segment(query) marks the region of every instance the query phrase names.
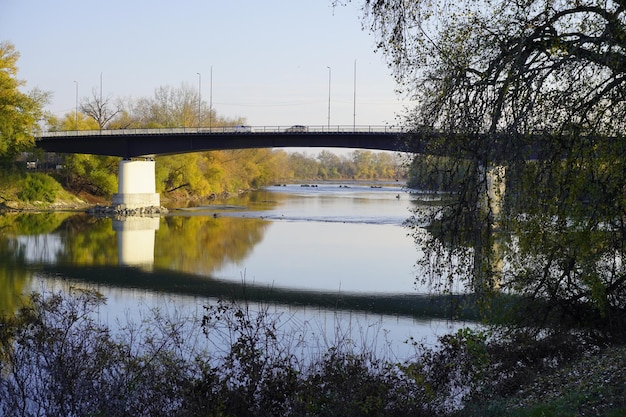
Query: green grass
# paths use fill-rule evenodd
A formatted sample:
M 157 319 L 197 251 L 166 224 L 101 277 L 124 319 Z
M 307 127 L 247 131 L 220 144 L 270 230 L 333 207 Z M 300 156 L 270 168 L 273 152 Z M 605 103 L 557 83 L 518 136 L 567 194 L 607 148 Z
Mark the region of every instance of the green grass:
M 30 173 L 14 171 L 15 172 L 4 172 L 0 173 L 0 205 L 10 209 L 25 210 L 44 210 L 54 208 L 60 206 L 71 206 L 84 204 L 75 196 L 67 191 L 52 177 L 44 173 Z

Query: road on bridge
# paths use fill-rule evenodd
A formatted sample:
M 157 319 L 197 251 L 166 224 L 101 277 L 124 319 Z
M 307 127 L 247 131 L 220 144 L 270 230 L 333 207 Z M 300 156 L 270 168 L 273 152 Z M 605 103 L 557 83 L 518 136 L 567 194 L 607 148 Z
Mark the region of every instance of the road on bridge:
M 395 151 L 408 151 L 407 134 L 400 129 L 388 126 L 353 126 L 317 127 L 294 126 L 285 128 L 277 127 L 258 127 L 237 126 L 220 128 L 130 129 L 83 131 L 47 132 L 36 138 L 36 145 L 48 152 L 89 154 L 115 156 L 126 158 L 216 150 L 258 148 L 313 147 L 338 148 L 348 148 Z

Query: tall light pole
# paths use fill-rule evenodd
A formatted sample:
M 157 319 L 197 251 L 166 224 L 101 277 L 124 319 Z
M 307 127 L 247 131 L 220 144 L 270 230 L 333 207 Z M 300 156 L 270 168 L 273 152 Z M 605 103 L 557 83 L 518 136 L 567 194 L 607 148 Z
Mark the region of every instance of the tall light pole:
M 103 74 L 101 71 L 100 78 L 100 101 L 98 107 L 98 115 L 99 119 L 98 122 L 100 131 L 102 131 L 104 120 L 104 114 L 103 93 Z
M 78 125 L 78 82 L 74 80 L 75 86 L 75 118 L 76 130 L 79 130 Z
M 356 131 L 356 77 L 357 65 L 357 61 L 355 58 L 354 63 L 354 75 L 353 96 L 353 131 Z
M 210 103 L 209 125 L 210 129 L 212 129 L 212 99 L 213 91 L 212 93 L 213 87 L 213 70 L 212 72 L 213 67 L 211 64 L 210 71 Z
M 197 126 L 198 128 L 200 127 L 201 113 L 201 74 L 199 73 L 197 73 L 198 77 L 198 122 Z
M 331 67 L 327 65 L 328 71 L 328 130 L 330 130 L 331 110 Z

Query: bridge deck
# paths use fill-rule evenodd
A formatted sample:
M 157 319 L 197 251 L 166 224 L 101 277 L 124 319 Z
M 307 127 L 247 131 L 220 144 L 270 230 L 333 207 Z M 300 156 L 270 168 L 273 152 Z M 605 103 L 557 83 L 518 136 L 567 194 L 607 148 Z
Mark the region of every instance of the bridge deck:
M 126 157 L 124 158 L 214 150 L 256 148 L 313 147 L 335 147 L 402 151 L 406 150 L 406 144 L 402 138 L 405 133 L 399 128 L 388 126 L 347 126 L 317 127 L 313 126 L 263 127 L 237 126 L 233 127 L 205 128 L 142 129 L 48 132 L 42 134 L 36 139 L 37 146 L 49 152 L 93 154 Z

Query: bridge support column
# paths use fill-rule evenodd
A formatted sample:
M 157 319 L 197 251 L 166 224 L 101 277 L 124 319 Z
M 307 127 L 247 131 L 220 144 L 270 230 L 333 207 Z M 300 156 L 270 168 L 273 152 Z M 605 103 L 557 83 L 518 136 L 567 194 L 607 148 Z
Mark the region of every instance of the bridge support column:
M 114 207 L 121 206 L 131 209 L 160 206 L 160 196 L 156 191 L 155 168 L 155 161 L 149 157 L 141 160 L 137 160 L 123 159 L 119 164 L 118 187 L 118 193 L 113 195 L 112 202 Z

